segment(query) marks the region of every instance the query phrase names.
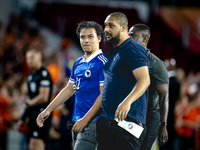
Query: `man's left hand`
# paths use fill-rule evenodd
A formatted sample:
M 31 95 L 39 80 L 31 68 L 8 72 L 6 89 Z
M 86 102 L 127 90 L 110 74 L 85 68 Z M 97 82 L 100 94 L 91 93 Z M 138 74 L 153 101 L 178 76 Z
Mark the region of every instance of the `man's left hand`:
M 168 133 L 166 127 L 167 126 L 161 126 L 159 127 L 158 138 L 159 144 L 160 146 L 165 144 L 168 140 Z

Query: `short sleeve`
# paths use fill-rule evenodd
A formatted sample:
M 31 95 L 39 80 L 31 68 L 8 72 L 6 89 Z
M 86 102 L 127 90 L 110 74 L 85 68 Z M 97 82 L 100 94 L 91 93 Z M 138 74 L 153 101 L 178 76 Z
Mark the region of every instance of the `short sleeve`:
M 100 86 L 103 86 L 104 82 L 104 75 L 103 71 L 104 69 L 104 65 L 103 65 L 100 70 L 99 80 L 100 84 Z
M 75 69 L 74 70 L 75 66 L 75 62 L 74 65 L 73 65 L 70 77 L 69 82 L 71 83 L 75 83 L 74 71 Z
M 39 82 L 40 87 L 50 87 L 51 85 L 51 81 L 52 83 L 51 77 L 48 71 L 46 70 L 42 70 L 41 73 L 41 77 L 40 84 Z
M 128 61 L 128 64 L 130 68 L 132 71 L 140 67 L 144 66 L 148 66 L 148 56 L 147 52 L 142 45 L 141 45 L 137 43 L 135 44 L 137 45 L 134 45 L 132 44 L 127 47 L 126 50 L 125 54 Z
M 162 84 L 169 84 L 169 78 L 167 70 L 165 64 L 160 60 L 161 61 L 156 61 L 156 63 L 154 63 L 153 71 L 152 74 L 156 79 L 156 83 L 157 85 Z

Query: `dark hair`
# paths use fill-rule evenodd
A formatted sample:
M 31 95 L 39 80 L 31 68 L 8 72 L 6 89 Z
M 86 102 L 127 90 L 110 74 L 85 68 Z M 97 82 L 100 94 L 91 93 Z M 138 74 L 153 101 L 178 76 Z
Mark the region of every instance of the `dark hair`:
M 35 52 L 43 54 L 43 49 L 44 51 L 43 47 L 40 47 L 42 46 L 32 44 L 32 46 L 31 44 L 26 52 L 34 50 Z
M 79 39 L 80 37 L 80 33 L 82 29 L 87 29 L 91 28 L 95 29 L 97 36 L 101 36 L 102 40 L 104 38 L 104 34 L 103 29 L 101 25 L 94 21 L 82 21 L 84 22 L 80 22 L 77 27 L 76 32 L 76 33 Z
M 44 48 L 43 47 L 38 45 L 39 44 L 31 44 L 26 52 L 26 53 L 30 51 L 35 51 L 36 53 L 40 53 L 41 55 L 42 60 L 44 60 L 44 55 L 43 51 L 44 53 Z
M 127 26 L 127 31 L 128 29 L 128 20 L 125 14 L 120 12 L 114 12 L 110 14 L 110 16 L 115 17 L 116 17 L 117 21 L 118 22 L 120 26 L 125 25 Z
M 150 34 L 150 29 L 147 25 L 143 24 L 136 24 L 132 27 L 137 28 L 137 31 L 144 31 L 148 33 L 150 37 L 151 32 Z

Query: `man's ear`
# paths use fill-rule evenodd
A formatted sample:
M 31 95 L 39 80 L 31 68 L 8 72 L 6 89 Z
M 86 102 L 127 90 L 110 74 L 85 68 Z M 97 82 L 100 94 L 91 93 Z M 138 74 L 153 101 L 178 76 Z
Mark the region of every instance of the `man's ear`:
M 102 38 L 100 37 L 102 36 L 98 36 L 98 42 L 100 43 Z
M 127 31 L 128 31 L 127 28 L 127 26 L 126 25 L 122 25 L 121 27 L 122 31 L 121 29 L 122 32 Z

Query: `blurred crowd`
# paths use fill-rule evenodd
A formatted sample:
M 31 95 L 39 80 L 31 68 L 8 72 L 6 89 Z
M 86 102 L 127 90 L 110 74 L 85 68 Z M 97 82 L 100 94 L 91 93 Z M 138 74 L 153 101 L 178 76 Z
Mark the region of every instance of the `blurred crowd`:
M 179 68 L 176 68 L 176 60 L 174 59 L 167 59 L 164 61 L 165 63 L 168 71 L 170 83 L 169 86 L 169 104 L 168 123 L 167 127 L 168 131 L 169 140 L 167 144 L 166 143 L 168 149 L 181 150 L 199 150 L 200 148 L 200 143 L 199 145 L 200 137 L 200 72 L 196 72 L 190 71 L 190 72 L 186 74 L 183 69 Z
M 71 69 L 73 62 L 76 58 L 69 53 L 69 50 L 72 40 L 68 38 L 63 39 L 60 44 L 60 49 L 56 50 L 56 52 L 49 55 L 46 46 L 44 37 L 40 33 L 40 28 L 34 25 L 32 21 L 21 15 L 14 14 L 10 16 L 8 24 L 5 26 L 0 23 L 0 150 L 6 150 L 6 135 L 9 130 L 15 130 L 15 125 L 24 112 L 23 104 L 27 96 L 27 86 L 26 79 L 30 71 L 25 60 L 25 54 L 29 46 L 33 44 L 43 47 L 44 52 L 43 59 L 44 65 L 49 71 L 53 80 L 54 84 L 53 98 L 66 84 L 69 78 Z M 173 120 L 171 129 L 169 129 L 169 135 L 171 134 L 173 140 L 171 142 L 175 150 L 176 149 L 187 150 L 191 149 L 198 150 L 200 149 L 200 104 L 200 72 L 193 72 L 185 73 L 184 70 L 180 68 L 176 68 L 176 62 L 174 59 L 164 60 L 169 72 L 169 76 L 175 76 L 179 85 L 176 90 L 177 98 L 173 99 L 169 98 L 169 110 L 170 108 L 169 117 Z M 52 127 L 50 131 L 50 140 L 47 146 L 49 150 L 66 149 L 72 149 L 71 142 L 71 132 L 66 127 L 67 121 L 71 119 L 74 97 L 58 108 L 53 112 Z M 28 129 L 25 125 L 22 129 L 25 136 Z M 175 95 L 172 92 L 171 95 Z
M 71 70 L 72 65 L 75 59 L 75 55 L 70 55 L 70 47 L 73 41 L 69 38 L 63 38 L 60 43 L 60 48 L 53 53 L 49 54 L 46 45 L 44 37 L 40 33 L 40 28 L 37 26 L 30 20 L 22 15 L 11 14 L 7 26 L 0 24 L 0 150 L 5 150 L 7 141 L 7 132 L 11 130 L 15 130 L 15 126 L 17 122 L 21 117 L 24 112 L 24 102 L 27 97 L 27 77 L 30 71 L 25 59 L 25 54 L 30 45 L 36 45 L 42 47 L 43 51 L 43 66 L 47 67 L 47 68 L 51 75 L 54 85 L 53 90 L 53 94 L 52 99 L 57 95 L 60 90 L 65 86 L 69 78 Z M 53 112 L 52 127 L 50 131 L 50 141 L 47 145 L 49 148 L 49 150 L 57 149 L 61 149 L 62 143 L 61 139 L 63 138 L 68 139 L 71 148 L 71 133 L 66 127 L 66 122 L 71 119 L 74 97 L 69 100 Z M 28 128 L 25 124 L 22 128 L 23 133 L 26 135 Z M 65 141 L 65 146 L 67 148 Z
M 179 72 L 181 70 L 178 70 L 179 76 L 180 74 L 179 82 L 181 83 L 180 94 L 180 99 L 176 102 L 175 109 L 175 127 L 177 135 L 181 136 L 181 149 L 186 150 L 199 150 L 200 148 L 200 143 L 199 145 L 200 137 L 200 72 L 195 73 L 193 72 L 189 72 L 187 76 L 183 77 L 183 72 Z

